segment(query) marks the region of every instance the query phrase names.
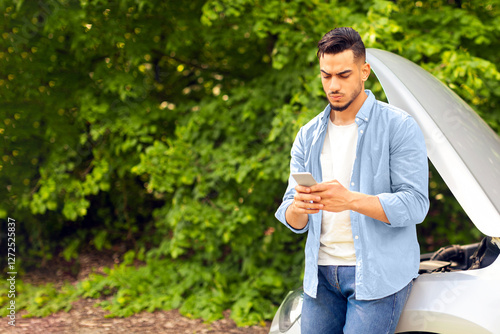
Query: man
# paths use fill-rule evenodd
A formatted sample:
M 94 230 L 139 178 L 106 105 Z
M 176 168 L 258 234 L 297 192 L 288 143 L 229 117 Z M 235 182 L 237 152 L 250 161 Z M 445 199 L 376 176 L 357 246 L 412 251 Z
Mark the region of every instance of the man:
M 364 90 L 364 84 L 370 73 L 370 65 L 365 62 L 365 47 L 358 33 L 351 28 L 336 28 L 325 35 L 318 44 L 318 55 L 323 87 L 329 102 L 325 110 L 299 130 L 291 151 L 291 172 L 310 172 L 319 183 L 311 187 L 299 186 L 291 176 L 282 204 L 275 214 L 278 219 L 296 233 L 308 232 L 305 250 L 304 300 L 302 311 L 302 334 L 341 333 L 393 333 L 411 289 L 414 278 L 418 277 L 419 249 L 416 234 L 416 225 L 424 220 L 429 207 L 427 155 L 423 136 L 415 120 L 406 112 L 377 100 L 369 90 Z

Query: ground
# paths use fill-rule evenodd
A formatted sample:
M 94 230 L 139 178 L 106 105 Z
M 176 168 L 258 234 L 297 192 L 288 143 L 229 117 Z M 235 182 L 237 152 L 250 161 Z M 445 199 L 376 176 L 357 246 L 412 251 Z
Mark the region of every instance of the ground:
M 127 318 L 105 318 L 106 311 L 93 305 L 101 300 L 93 299 L 83 299 L 73 303 L 72 309 L 68 312 L 59 312 L 43 318 L 21 318 L 26 312 L 22 311 L 17 314 L 15 327 L 9 326 L 6 318 L 1 318 L 0 333 L 75 333 L 89 334 L 98 333 L 124 333 L 131 334 L 135 333 L 196 334 L 206 333 L 214 334 L 218 333 L 239 334 L 264 334 L 269 332 L 270 323 L 266 322 L 266 327 L 256 326 L 242 328 L 237 326 L 229 317 L 229 310 L 224 313 L 224 318 L 208 325 L 199 319 L 189 319 L 183 316 L 176 310 L 167 311 L 143 312 Z M 68 269 L 68 264 L 61 261 L 54 261 L 43 268 L 31 270 L 23 277 L 23 281 L 32 284 L 53 283 L 59 287 L 65 280 L 74 283 L 87 277 L 91 271 L 102 272 L 102 268 L 121 262 L 119 252 L 111 252 L 102 254 L 88 253 L 81 254 L 79 260 L 78 273 L 71 273 Z

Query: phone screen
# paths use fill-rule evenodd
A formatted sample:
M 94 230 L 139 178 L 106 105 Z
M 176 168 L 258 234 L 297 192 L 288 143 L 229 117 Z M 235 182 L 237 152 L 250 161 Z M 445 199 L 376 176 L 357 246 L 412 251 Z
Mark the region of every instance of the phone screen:
M 315 185 L 317 183 L 311 174 L 312 173 L 307 172 L 304 172 L 300 173 L 292 173 L 292 175 L 298 184 L 302 186 L 307 186 L 307 187 Z

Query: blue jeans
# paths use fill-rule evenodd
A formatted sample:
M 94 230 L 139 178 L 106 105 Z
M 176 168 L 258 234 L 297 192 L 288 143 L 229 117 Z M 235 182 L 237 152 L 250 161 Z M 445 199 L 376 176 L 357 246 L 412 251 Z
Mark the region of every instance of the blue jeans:
M 355 266 L 319 266 L 317 298 L 313 298 L 304 293 L 301 320 L 301 334 L 335 334 L 339 333 L 358 334 L 369 334 L 394 333 L 401 314 L 413 284 L 413 280 L 401 290 L 392 295 L 376 300 L 355 300 Z

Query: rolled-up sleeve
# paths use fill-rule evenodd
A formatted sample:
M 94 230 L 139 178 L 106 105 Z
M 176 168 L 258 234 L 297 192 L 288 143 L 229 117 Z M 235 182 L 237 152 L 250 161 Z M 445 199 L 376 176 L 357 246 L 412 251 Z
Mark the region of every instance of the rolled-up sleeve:
M 282 223 L 294 232 L 299 234 L 307 232 L 309 228 L 309 220 L 305 227 L 301 229 L 296 229 L 291 226 L 286 220 L 286 211 L 289 206 L 293 203 L 295 192 L 295 187 L 297 184 L 295 180 L 291 175 L 292 173 L 299 172 L 305 172 L 304 157 L 304 143 L 302 139 L 302 130 L 300 130 L 296 137 L 291 150 L 290 175 L 289 174 L 288 184 L 283 200 L 281 204 L 275 213 L 275 217 Z
M 390 167 L 391 193 L 382 193 L 377 195 L 388 219 L 391 227 L 402 227 L 421 223 L 424 219 L 429 209 L 428 186 L 428 163 L 424 137 L 418 125 L 412 117 L 408 116 L 393 132 L 393 135 L 390 141 L 390 159 L 389 163 Z

